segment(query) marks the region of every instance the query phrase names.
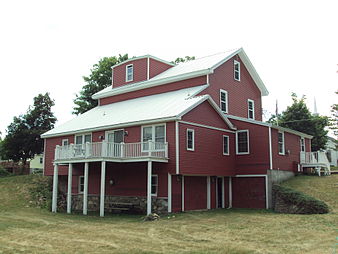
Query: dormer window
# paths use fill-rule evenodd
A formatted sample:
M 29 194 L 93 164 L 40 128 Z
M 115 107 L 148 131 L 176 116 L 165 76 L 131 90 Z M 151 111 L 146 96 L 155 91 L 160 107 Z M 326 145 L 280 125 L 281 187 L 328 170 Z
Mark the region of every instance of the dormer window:
M 236 81 L 240 81 L 240 62 L 239 62 L 235 60 L 234 61 L 234 78 Z
M 126 68 L 126 82 L 134 81 L 133 80 L 133 64 L 129 64 L 131 65 L 127 65 Z

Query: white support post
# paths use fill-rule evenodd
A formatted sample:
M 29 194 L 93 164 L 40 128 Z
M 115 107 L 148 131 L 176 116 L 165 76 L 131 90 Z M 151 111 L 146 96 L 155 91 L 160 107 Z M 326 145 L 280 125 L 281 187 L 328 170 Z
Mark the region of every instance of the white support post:
M 72 176 L 73 164 L 71 163 L 69 163 L 68 172 L 68 184 L 67 201 L 67 213 L 71 214 L 71 207 L 72 191 Z
M 107 152 L 108 154 L 108 148 L 107 150 L 108 144 L 106 140 L 103 140 L 102 143 L 102 149 L 101 154 L 102 152 L 101 157 L 107 157 L 108 156 Z
M 210 176 L 207 176 L 207 209 L 211 209 L 211 187 L 210 180 Z
M 100 196 L 100 216 L 102 217 L 104 216 L 104 212 L 105 194 L 105 184 L 106 166 L 106 161 L 102 161 L 101 164 L 101 179 Z
M 148 162 L 147 171 L 147 215 L 151 214 L 152 212 L 152 199 L 151 195 L 152 179 L 152 161 L 149 160 Z
M 53 184 L 52 202 L 52 212 L 56 213 L 57 211 L 57 203 L 58 187 L 58 164 L 55 164 L 54 167 Z
M 229 177 L 228 188 L 229 186 L 229 204 L 228 208 L 232 208 L 232 177 Z
M 215 198 L 216 196 L 215 200 L 216 202 L 215 203 L 215 207 L 218 208 L 219 208 L 218 205 L 218 179 L 216 176 L 215 189 Z
M 120 155 L 121 153 L 121 158 L 124 158 L 125 156 L 125 144 L 126 143 L 122 142 L 120 144 L 120 150 L 121 148 Z
M 182 191 L 182 195 L 181 200 L 182 198 L 182 205 L 181 203 L 182 207 L 182 212 L 186 211 L 185 210 L 185 195 L 184 191 L 185 193 L 184 184 L 184 175 L 182 175 L 182 187 L 181 185 Z
M 270 208 L 269 207 L 269 195 L 268 190 L 269 186 L 268 181 L 268 177 L 266 174 L 265 179 L 265 193 L 266 205 L 266 209 Z
M 85 162 L 84 173 L 84 183 L 83 200 L 83 214 L 86 215 L 87 215 L 88 196 L 88 179 L 89 163 L 87 162 Z
M 172 211 L 172 177 L 170 173 L 168 173 L 168 213 L 171 213 Z
M 222 208 L 225 208 L 225 186 L 224 177 L 222 177 Z

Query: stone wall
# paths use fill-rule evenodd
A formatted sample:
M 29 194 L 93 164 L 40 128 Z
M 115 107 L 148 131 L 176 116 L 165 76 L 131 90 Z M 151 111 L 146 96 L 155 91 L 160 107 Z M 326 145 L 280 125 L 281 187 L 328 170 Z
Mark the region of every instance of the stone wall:
M 147 209 L 146 197 L 128 196 L 105 196 L 105 212 L 111 212 L 113 213 L 118 212 L 127 211 L 131 213 L 140 213 L 145 214 Z M 168 205 L 167 198 L 152 197 L 152 212 L 163 214 L 167 213 L 168 209 Z M 88 211 L 99 211 L 100 207 L 100 195 L 92 195 L 88 194 Z M 72 211 L 82 211 L 83 207 L 83 194 L 77 195 L 72 195 Z

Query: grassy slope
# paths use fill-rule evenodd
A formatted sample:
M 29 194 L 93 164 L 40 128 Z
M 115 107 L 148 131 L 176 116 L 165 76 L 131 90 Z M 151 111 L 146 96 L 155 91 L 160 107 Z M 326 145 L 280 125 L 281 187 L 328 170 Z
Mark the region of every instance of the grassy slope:
M 22 176 L 0 179 L 0 253 L 148 253 L 308 253 L 332 253 L 335 239 L 338 235 L 337 194 L 338 175 L 329 177 L 298 177 L 285 184 L 321 198 L 331 206 L 332 210 L 331 214 L 317 215 L 288 215 L 259 210 L 218 210 L 207 212 L 197 212 L 178 214 L 169 218 L 162 217 L 160 221 L 152 222 L 142 222 L 140 216 L 108 216 L 101 218 L 96 215 L 85 216 L 79 215 L 53 214 L 45 210 L 30 207 L 27 189 L 33 177 Z

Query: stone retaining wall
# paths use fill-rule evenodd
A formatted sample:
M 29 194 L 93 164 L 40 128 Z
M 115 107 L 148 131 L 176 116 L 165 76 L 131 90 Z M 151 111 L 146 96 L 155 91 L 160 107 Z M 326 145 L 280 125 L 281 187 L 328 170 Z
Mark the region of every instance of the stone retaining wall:
M 120 212 L 127 208 L 130 213 L 141 213 L 145 214 L 147 209 L 146 197 L 126 196 L 105 196 L 105 212 Z M 163 214 L 167 213 L 168 209 L 168 205 L 167 198 L 156 197 L 152 197 L 152 212 L 156 213 Z M 88 194 L 88 211 L 99 211 L 100 207 L 100 195 L 92 195 Z M 77 211 L 82 211 L 83 207 L 83 194 L 77 195 L 72 195 L 72 210 Z M 129 205 L 123 205 L 124 203 Z

